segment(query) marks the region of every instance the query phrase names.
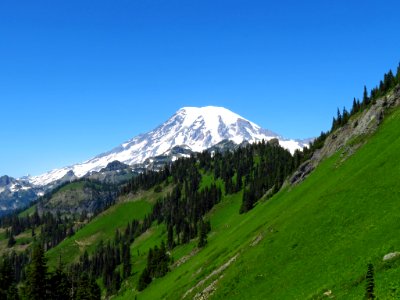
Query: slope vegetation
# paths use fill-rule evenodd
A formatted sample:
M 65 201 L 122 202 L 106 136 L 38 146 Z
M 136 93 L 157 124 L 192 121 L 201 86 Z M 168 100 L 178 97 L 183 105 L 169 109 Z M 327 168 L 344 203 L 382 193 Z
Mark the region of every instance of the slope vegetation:
M 66 239 L 57 246 L 46 253 L 50 266 L 56 266 L 59 257 L 61 256 L 62 260 L 69 263 L 76 261 L 87 249 L 89 255 L 100 241 L 105 241 L 112 240 L 117 229 L 122 230 L 128 223 L 134 219 L 141 220 L 151 211 L 152 204 L 156 198 L 163 194 L 154 193 L 152 190 L 147 192 L 139 194 L 133 197 L 126 197 L 100 214 L 81 229 L 76 232 L 73 236 Z M 167 192 L 169 188 L 164 191 Z
M 267 201 L 261 200 L 254 209 L 243 215 L 237 214 L 241 203 L 241 193 L 224 198 L 209 214 L 212 230 L 208 237 L 208 244 L 204 249 L 197 250 L 194 242 L 174 249 L 171 253 L 177 263 L 171 265 L 171 271 L 165 277 L 156 279 L 142 292 L 138 293 L 134 288 L 137 275 L 129 279 L 117 298 L 124 299 L 175 299 L 278 299 L 322 299 L 332 297 L 343 299 L 361 299 L 365 290 L 365 276 L 368 262 L 375 266 L 376 295 L 382 299 L 398 299 L 400 292 L 400 260 L 383 261 L 383 255 L 400 250 L 400 201 L 400 182 L 398 178 L 400 167 L 398 156 L 400 152 L 400 137 L 397 132 L 400 127 L 400 109 L 388 114 L 376 132 L 366 139 L 358 150 L 351 154 L 340 151 L 322 162 L 302 183 L 292 187 L 287 187 Z M 132 259 L 135 264 L 133 272 L 137 274 L 144 268 L 142 249 L 152 246 L 144 244 L 151 238 L 155 244 L 165 238 L 165 232 L 152 236 L 152 229 L 143 240 L 138 239 L 132 246 Z

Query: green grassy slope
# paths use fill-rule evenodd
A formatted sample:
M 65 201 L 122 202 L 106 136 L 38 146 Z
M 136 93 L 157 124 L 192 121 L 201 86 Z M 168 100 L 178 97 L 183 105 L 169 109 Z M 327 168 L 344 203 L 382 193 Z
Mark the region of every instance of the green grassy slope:
M 172 185 L 163 188 L 161 193 L 154 192 L 153 189 L 146 191 L 142 191 L 133 197 L 134 198 L 125 196 L 118 201 L 121 201 L 112 206 L 97 216 L 73 235 L 65 240 L 55 247 L 49 250 L 46 254 L 48 260 L 49 266 L 53 267 L 57 265 L 58 259 L 60 255 L 65 263 L 70 263 L 76 261 L 83 252 L 87 250 L 89 254 L 93 251 L 101 239 L 105 242 L 114 238 L 117 229 L 125 229 L 128 223 L 134 220 L 142 220 L 146 214 L 150 213 L 152 206 L 160 196 L 161 197 L 172 190 Z M 76 185 L 71 188 L 79 188 Z
M 138 299 L 191 299 L 208 286 L 212 294 L 210 299 L 325 299 L 323 293 L 330 290 L 337 299 L 362 299 L 364 292 L 364 279 L 368 262 L 372 262 L 376 269 L 376 294 L 381 299 L 398 299 L 400 287 L 400 260 L 383 263 L 382 258 L 387 253 L 400 250 L 400 134 L 400 109 L 385 119 L 382 125 L 366 144 L 344 162 L 339 153 L 323 162 L 304 182 L 293 188 L 285 189 L 266 202 L 260 203 L 247 214 L 239 215 L 240 195 L 227 196 L 209 215 L 213 229 L 208 238 L 208 245 L 193 256 L 188 255 L 195 247 L 195 243 L 173 250 L 172 255 L 176 260 L 187 254 L 188 260 L 175 268 L 163 278 L 155 280 L 141 293 L 137 295 Z M 137 279 L 137 274 L 128 281 L 125 293 L 116 298 L 132 300 L 136 293 L 133 289 Z M 140 272 L 144 265 L 140 265 L 141 258 L 135 253 L 136 249 L 143 246 L 140 241 L 136 241 L 132 248 L 135 272 Z M 145 240 L 152 239 L 152 244 L 160 241 L 162 234 L 149 235 Z
M 63 261 L 70 263 L 76 260 L 86 250 L 90 253 L 94 250 L 97 244 L 101 240 L 106 241 L 111 239 L 114 237 L 116 229 L 124 229 L 128 223 L 134 219 L 141 220 L 151 209 L 151 204 L 144 199 L 141 200 L 122 202 L 111 207 L 99 215 L 81 229 L 76 232 L 76 234 L 71 237 L 66 239 L 54 248 L 49 250 L 46 254 L 50 266 L 55 266 L 60 255 L 61 255 Z
M 25 217 L 29 215 L 31 215 L 35 212 L 36 208 L 36 204 L 35 204 L 31 206 L 26 209 L 19 214 L 17 215 L 20 217 Z

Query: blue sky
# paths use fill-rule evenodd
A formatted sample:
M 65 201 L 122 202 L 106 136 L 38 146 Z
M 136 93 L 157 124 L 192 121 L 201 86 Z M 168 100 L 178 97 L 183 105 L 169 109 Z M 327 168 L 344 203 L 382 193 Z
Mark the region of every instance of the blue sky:
M 400 48 L 398 11 L 400 7 L 399 1 L 242 1 L 198 0 L 54 1 L 0 1 L 0 173 L 18 177 L 29 173 L 35 175 L 51 169 L 79 162 L 107 150 L 140 133 L 151 130 L 183 106 L 224 106 L 260 125 L 287 137 L 302 138 L 314 136 L 329 128 L 337 107 L 350 106 L 353 96 L 360 97 L 364 83 L 370 88 L 378 83 L 385 71 L 396 68 L 400 60 Z

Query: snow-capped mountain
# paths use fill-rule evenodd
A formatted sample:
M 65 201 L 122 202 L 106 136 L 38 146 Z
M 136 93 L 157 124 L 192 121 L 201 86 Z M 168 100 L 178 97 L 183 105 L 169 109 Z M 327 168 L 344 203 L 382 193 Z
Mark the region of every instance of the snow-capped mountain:
M 0 177 L 0 216 L 4 212 L 15 209 L 22 206 L 26 205 L 30 202 L 34 200 L 39 196 L 43 194 L 43 189 L 35 187 L 27 181 L 21 180 L 16 179 L 5 175 Z
M 257 125 L 225 108 L 219 107 L 208 106 L 206 107 L 185 107 L 179 110 L 167 121 L 148 133 L 139 135 L 108 152 L 99 155 L 82 163 L 67 167 L 50 171 L 42 175 L 32 177 L 28 177 L 29 182 L 35 186 L 44 186 L 62 178 L 67 174 L 81 177 L 91 172 L 99 171 L 113 161 L 118 161 L 128 165 L 132 165 L 142 163 L 149 158 L 162 155 L 169 152 L 172 148 L 179 146 L 184 147 L 194 152 L 199 152 L 209 148 L 224 140 L 230 140 L 238 144 L 244 141 L 253 142 L 261 141 L 263 139 L 267 141 L 273 138 L 278 138 L 281 145 L 293 152 L 297 149 L 304 147 L 307 143 L 297 140 L 285 139 L 276 134 Z

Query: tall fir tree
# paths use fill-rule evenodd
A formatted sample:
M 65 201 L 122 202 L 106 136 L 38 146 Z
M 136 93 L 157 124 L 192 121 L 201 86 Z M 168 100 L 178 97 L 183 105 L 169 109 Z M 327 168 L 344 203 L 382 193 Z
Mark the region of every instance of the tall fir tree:
M 170 251 L 174 246 L 174 238 L 173 231 L 173 227 L 170 223 L 170 225 L 168 225 L 167 242 L 167 246 Z
M 80 277 L 77 286 L 76 296 L 75 299 L 78 300 L 100 300 L 101 298 L 101 291 L 94 279 L 89 277 L 85 271 Z
M 369 100 L 367 88 L 364 84 L 363 97 L 363 102 L 362 102 L 364 106 L 367 106 L 369 104 Z
M 3 261 L 0 265 L 0 299 L 11 300 L 18 300 L 19 298 L 17 289 L 16 284 L 14 272 L 10 261 L 8 257 L 4 256 Z
M 67 275 L 66 274 L 63 270 L 63 266 L 60 257 L 59 262 L 59 263 L 54 273 L 50 275 L 49 283 L 51 288 L 50 289 L 51 296 L 50 297 L 51 300 L 69 300 L 71 297 L 71 285 Z
M 131 260 L 130 249 L 129 245 L 127 241 L 124 241 L 122 245 L 122 254 L 123 272 L 123 277 L 124 279 L 128 278 L 131 274 Z
M 350 116 L 346 108 L 344 107 L 343 106 L 342 121 L 342 125 L 348 124 L 347 123 L 348 121 Z
M 40 300 L 48 298 L 47 272 L 46 260 L 45 260 L 43 248 L 38 242 L 33 248 L 31 259 L 31 263 L 27 266 L 27 274 L 25 290 L 25 294 L 28 299 L 33 300 Z
M 352 115 L 358 112 L 359 108 L 358 107 L 356 98 L 353 98 L 353 102 L 352 107 L 350 114 Z
M 152 279 L 149 272 L 148 268 L 146 267 L 141 274 L 139 278 L 138 286 L 138 290 L 140 291 L 144 290 L 147 286 L 147 285 L 151 283 Z
M 206 225 L 201 218 L 199 222 L 199 227 L 198 232 L 199 230 L 199 236 L 198 247 L 200 248 L 204 247 L 207 243 L 207 230 Z

